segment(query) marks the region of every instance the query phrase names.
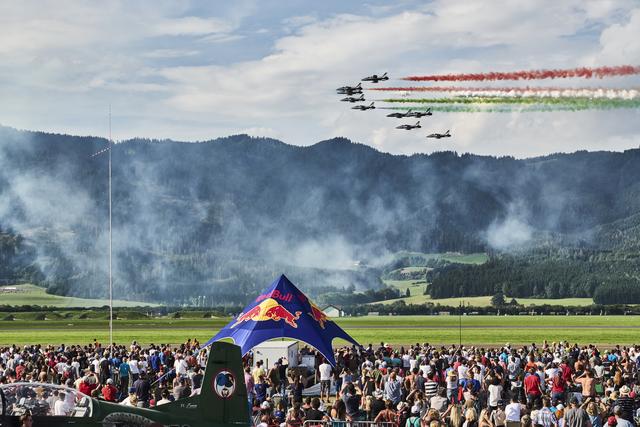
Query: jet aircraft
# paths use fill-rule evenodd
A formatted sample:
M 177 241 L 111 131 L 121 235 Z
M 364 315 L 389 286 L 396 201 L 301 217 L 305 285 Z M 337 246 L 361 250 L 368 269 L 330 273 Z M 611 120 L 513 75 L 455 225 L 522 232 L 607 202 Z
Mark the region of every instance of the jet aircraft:
M 361 94 L 362 92 L 362 88 L 361 83 L 359 83 L 355 86 L 345 86 L 337 88 L 336 90 L 338 94 L 347 94 L 345 95 Z
M 411 110 L 409 110 L 405 112 L 398 112 L 392 113 L 387 115 L 387 117 L 399 118 L 403 118 L 410 117 Z
M 343 102 L 351 102 L 349 103 L 360 102 L 365 101 L 364 95 L 361 94 L 361 96 L 357 98 L 355 97 L 346 97 L 340 100 Z
M 374 102 L 370 102 L 372 103 L 368 106 L 364 105 L 359 105 L 352 107 L 353 108 L 351 109 L 364 111 L 370 109 L 375 109 Z
M 426 111 L 422 112 L 423 111 L 418 111 L 408 112 L 407 116 L 405 117 L 411 117 L 420 118 L 426 116 L 432 116 L 431 108 L 428 108 Z
M 371 76 L 368 76 L 362 79 L 362 81 L 369 81 L 373 83 L 377 83 L 380 81 L 384 81 L 389 80 L 389 76 L 388 78 L 386 71 L 385 73 L 380 76 L 379 76 L 375 74 Z
M 420 121 L 419 121 L 414 125 L 408 124 L 404 124 L 396 127 L 396 129 L 410 130 L 418 128 L 421 128 Z
M 434 138 L 438 139 L 442 138 L 451 137 L 450 132 L 448 129 L 445 133 L 434 133 L 427 135 L 427 138 Z
M 20 427 L 19 417 L 30 411 L 34 426 L 65 427 L 72 425 L 76 427 L 201 427 L 207 426 L 226 427 L 248 426 L 250 422 L 247 405 L 247 394 L 241 362 L 241 354 L 240 347 L 224 342 L 217 342 L 211 345 L 207 365 L 199 394 L 177 400 L 171 403 L 146 409 L 118 404 L 92 398 L 72 388 L 48 383 L 31 383 L 19 382 L 0 385 L 0 427 Z M 55 415 L 48 402 L 50 398 L 57 399 L 64 404 L 55 405 L 56 410 L 63 410 L 66 415 Z

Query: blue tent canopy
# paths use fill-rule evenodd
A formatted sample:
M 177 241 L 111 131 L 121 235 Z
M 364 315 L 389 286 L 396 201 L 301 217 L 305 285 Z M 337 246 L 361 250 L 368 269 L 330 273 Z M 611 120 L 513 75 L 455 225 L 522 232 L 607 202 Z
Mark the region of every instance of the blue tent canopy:
M 336 364 L 332 347 L 332 341 L 336 338 L 341 338 L 359 346 L 357 342 L 329 318 L 290 281 L 285 275 L 281 275 L 278 279 L 271 284 L 267 290 L 253 301 L 233 320 L 208 341 L 205 346 L 225 338 L 231 338 L 235 344 L 240 345 L 243 355 L 260 343 L 276 338 L 290 338 L 302 341 L 314 347 L 334 366 Z

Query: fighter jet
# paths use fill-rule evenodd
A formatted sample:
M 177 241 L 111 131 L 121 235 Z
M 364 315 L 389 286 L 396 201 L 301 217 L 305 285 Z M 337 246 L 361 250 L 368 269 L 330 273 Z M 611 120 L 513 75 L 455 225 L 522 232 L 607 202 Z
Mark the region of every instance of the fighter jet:
M 427 110 L 423 112 L 421 111 L 410 112 L 406 117 L 411 117 L 420 118 L 426 116 L 432 116 L 431 109 L 432 108 L 428 108 Z
M 364 111 L 370 109 L 375 109 L 374 102 L 370 102 L 372 103 L 368 106 L 364 105 L 359 105 L 352 107 L 353 108 L 351 109 Z
M 380 81 L 384 81 L 389 80 L 389 76 L 388 78 L 386 71 L 383 75 L 379 76 L 375 74 L 371 76 L 368 76 L 362 79 L 362 81 L 369 81 L 373 83 L 377 83 Z
M 421 128 L 420 123 L 420 121 L 419 121 L 414 125 L 407 124 L 401 125 L 396 127 L 396 129 L 410 130 L 418 128 Z
M 247 410 L 247 394 L 242 369 L 241 348 L 230 343 L 218 342 L 211 345 L 207 364 L 201 388 L 189 397 L 181 398 L 165 405 L 148 408 L 142 408 L 99 400 L 86 395 L 73 388 L 48 383 L 22 382 L 0 384 L 0 426 L 15 427 L 21 425 L 19 418 L 27 412 L 31 413 L 34 426 L 65 427 L 72 425 L 76 427 L 138 427 L 147 426 L 232 427 L 242 425 L 249 425 L 250 419 Z M 48 402 L 51 399 L 65 405 L 55 405 L 56 411 L 55 415 Z M 65 415 L 57 414 L 58 409 L 63 410 Z
M 434 133 L 427 135 L 427 138 L 434 138 L 438 139 L 442 138 L 451 137 L 451 136 L 448 129 L 444 134 L 438 133 Z
M 359 83 L 355 86 L 345 86 L 337 88 L 336 90 L 338 94 L 347 94 L 345 95 L 361 94 L 362 90 L 361 83 Z
M 411 110 L 409 110 L 405 112 L 398 112 L 392 113 L 387 115 L 387 117 L 399 118 L 403 118 L 410 117 Z
M 355 97 L 346 97 L 340 100 L 343 102 L 348 102 L 352 103 L 365 101 L 364 95 L 361 94 L 361 96 L 357 98 Z

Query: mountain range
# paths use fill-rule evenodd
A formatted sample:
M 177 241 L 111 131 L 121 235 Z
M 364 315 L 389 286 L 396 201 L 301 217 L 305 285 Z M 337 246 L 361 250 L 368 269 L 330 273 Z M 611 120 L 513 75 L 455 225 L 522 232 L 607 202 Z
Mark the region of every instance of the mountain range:
M 545 246 L 583 248 L 593 251 L 640 251 L 640 148 L 619 152 L 579 152 L 524 159 L 443 152 L 407 156 L 387 154 L 340 137 L 302 148 L 272 139 L 238 135 L 201 142 L 136 139 L 118 142 L 112 146 L 114 275 L 118 298 L 137 298 L 151 301 L 184 300 L 185 295 L 199 295 L 242 303 L 240 296 L 263 288 L 282 271 L 313 289 L 354 287 L 360 289 L 381 287 L 378 271 L 396 251 L 437 252 L 445 251 L 507 253 Z M 51 292 L 91 297 L 104 295 L 108 247 L 108 141 L 102 138 L 30 132 L 0 126 L 0 281 L 29 281 L 47 286 Z

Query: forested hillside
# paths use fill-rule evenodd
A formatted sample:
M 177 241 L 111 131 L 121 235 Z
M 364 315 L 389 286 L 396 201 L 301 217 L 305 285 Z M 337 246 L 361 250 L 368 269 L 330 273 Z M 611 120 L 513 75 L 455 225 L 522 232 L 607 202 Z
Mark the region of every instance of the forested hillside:
M 559 154 L 524 160 L 443 152 L 430 155 L 394 156 L 339 138 L 306 147 L 290 146 L 276 140 L 239 135 L 200 143 L 139 140 L 122 141 L 113 147 L 113 204 L 115 284 L 119 298 L 158 301 L 199 295 L 239 302 L 283 272 L 310 289 L 338 289 L 352 285 L 361 290 L 380 287 L 380 270 L 393 252 L 404 250 L 423 252 L 454 251 L 492 253 L 489 264 L 476 268 L 510 270 L 527 277 L 542 271 L 569 272 L 553 275 L 557 285 L 541 280 L 529 295 L 549 295 L 559 286 L 579 292 L 594 291 L 608 277 L 633 285 L 639 280 L 630 266 L 640 247 L 640 151 Z M 47 286 L 54 293 L 103 297 L 106 283 L 107 225 L 107 154 L 91 155 L 107 147 L 105 139 L 29 132 L 0 127 L 0 255 L 3 281 L 30 281 Z M 470 272 L 454 269 L 440 272 L 431 289 L 443 288 L 442 292 L 480 292 L 465 290 Z M 473 284 L 469 289 L 512 287 L 522 289 L 534 282 L 504 274 L 493 284 L 495 270 L 486 270 L 491 279 Z M 547 259 L 527 251 L 541 247 L 581 249 L 592 258 L 573 260 L 573 251 Z M 619 273 L 607 276 L 602 269 L 609 265 Z M 509 255 L 516 247 L 521 255 Z M 610 262 L 609 256 L 625 261 Z

